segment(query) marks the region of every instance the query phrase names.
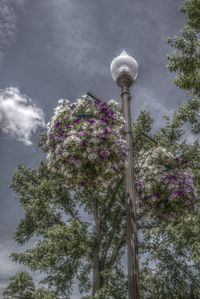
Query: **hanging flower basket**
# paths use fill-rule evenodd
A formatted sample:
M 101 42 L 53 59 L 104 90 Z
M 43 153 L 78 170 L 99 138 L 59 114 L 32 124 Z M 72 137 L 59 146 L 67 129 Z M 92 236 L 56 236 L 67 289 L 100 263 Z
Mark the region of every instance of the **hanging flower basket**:
M 115 101 L 103 102 L 88 97 L 80 99 L 73 103 L 67 100 L 60 100 L 53 117 L 48 125 L 47 135 L 48 159 L 49 166 L 53 171 L 63 175 L 66 180 L 66 186 L 70 188 L 75 189 L 80 187 L 85 188 L 101 186 L 106 187 L 117 179 L 124 171 L 127 152 L 125 138 L 123 131 L 123 127 L 125 122 L 119 110 Z
M 145 152 L 141 152 L 138 158 L 136 165 L 138 176 L 136 185 L 137 189 L 138 203 L 139 206 L 148 210 L 152 214 L 158 216 L 168 215 L 174 216 L 194 208 L 195 203 L 197 199 L 194 182 L 194 178 L 191 171 L 187 166 L 187 163 L 180 158 L 175 156 L 167 151 L 164 147 L 159 146 L 157 147 Z

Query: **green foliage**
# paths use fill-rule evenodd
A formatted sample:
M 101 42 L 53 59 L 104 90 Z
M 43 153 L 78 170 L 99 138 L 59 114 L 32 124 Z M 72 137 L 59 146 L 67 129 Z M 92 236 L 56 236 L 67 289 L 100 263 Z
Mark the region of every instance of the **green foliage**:
M 79 219 L 75 201 L 63 185 L 62 178 L 54 174 L 50 173 L 46 165 L 42 162 L 37 169 L 33 170 L 29 169 L 24 166 L 20 166 L 13 179 L 12 186 L 13 190 L 20 195 L 20 200 L 25 212 L 25 217 L 20 223 L 16 233 L 16 241 L 21 244 L 27 241 L 32 237 L 41 237 L 35 248 L 27 250 L 26 252 L 12 255 L 14 260 L 27 265 L 33 270 L 38 270 L 50 273 L 44 281 L 59 287 L 60 292 L 65 292 L 66 288 L 70 288 L 75 274 L 79 265 L 81 258 L 87 254 L 87 243 L 88 239 L 87 232 L 87 225 Z
M 11 187 L 18 195 L 25 214 L 19 225 L 15 236 L 16 240 L 19 244 L 23 244 L 32 238 L 38 238 L 35 247 L 27 250 L 21 253 L 13 253 L 12 257 L 14 261 L 25 264 L 33 271 L 37 270 L 47 274 L 42 282 L 48 284 L 53 287 L 57 295 L 69 295 L 72 290 L 72 285 L 76 277 L 79 281 L 80 292 L 89 292 L 91 288 L 90 277 L 93 264 L 95 247 L 99 248 L 98 256 L 99 268 L 102 284 L 103 282 L 103 271 L 110 269 L 114 266 L 120 265 L 120 258 L 123 254 L 126 240 L 125 229 L 125 213 L 123 183 L 123 176 L 111 189 L 101 193 L 95 192 L 91 194 L 82 193 L 72 194 L 64 186 L 62 177 L 51 173 L 45 163 L 42 162 L 37 168 L 32 170 L 24 166 L 20 166 L 14 175 Z M 91 215 L 94 220 L 90 223 L 83 221 L 79 211 L 81 206 L 81 210 Z M 95 229 L 98 221 L 100 225 L 99 232 Z M 108 281 L 113 279 L 111 269 Z M 117 285 L 117 279 L 114 271 L 115 280 Z M 118 223 L 122 224 L 118 227 Z
M 175 37 L 173 40 L 169 39 L 168 41 L 173 48 L 177 48 L 178 52 L 173 53 L 168 56 L 169 63 L 168 67 L 171 72 L 178 72 L 174 82 L 177 86 L 183 89 L 187 90 L 191 92 L 191 94 L 199 96 L 200 92 L 199 88 L 200 80 L 200 74 L 199 70 L 200 66 L 200 42 L 198 37 L 198 33 L 194 29 L 189 26 L 185 26 L 182 32 L 182 37 Z
M 186 219 L 192 217 L 197 218 L 196 212 L 194 215 L 188 214 L 184 220 L 180 219 L 177 219 L 176 223 L 162 223 L 152 219 L 145 223 L 146 228 L 143 231 L 143 238 L 140 249 L 141 254 L 147 255 L 141 268 L 141 287 L 143 298 L 158 298 L 162 299 L 167 298 L 178 298 L 182 299 L 191 298 L 199 298 L 200 292 L 199 288 L 200 276 L 198 265 L 194 260 L 192 245 L 191 245 L 194 241 L 184 234 Z M 198 232 L 193 230 L 195 226 L 191 226 L 189 230 L 192 231 L 194 238 L 198 239 Z M 200 251 L 196 250 L 195 252 L 199 255 Z M 188 220 L 187 222 L 188 227 L 190 226 Z M 193 268 L 189 266 L 193 264 Z M 194 297 L 190 297 L 192 293 Z
M 153 146 L 155 145 L 155 141 L 154 143 L 153 140 L 156 140 L 156 136 L 153 136 L 153 139 L 149 138 L 151 134 L 150 132 L 152 128 L 153 120 L 151 116 L 150 112 L 145 111 L 141 111 L 138 117 L 135 122 L 133 129 L 133 145 L 135 153 L 135 154 L 139 153 L 139 152 L 141 149 L 148 150 Z M 147 137 L 148 135 L 148 139 Z
M 25 272 L 21 271 L 23 272 L 18 272 L 15 276 L 11 278 L 8 286 L 3 295 L 5 299 L 10 298 L 29 299 L 34 299 L 35 286 L 32 277 L 26 272 Z
M 63 224 L 62 216 L 62 212 L 66 212 L 67 215 L 72 215 L 76 218 L 76 213 L 74 210 L 75 203 L 70 197 L 68 191 L 62 187 L 63 180 L 60 177 L 50 173 L 46 165 L 42 161 L 40 166 L 34 170 L 29 169 L 22 165 L 18 169 L 13 179 L 11 187 L 16 193 L 20 195 L 20 200 L 25 212 L 25 219 L 21 221 L 18 229 L 16 233 L 16 241 L 22 244 L 30 239 L 31 237 L 36 236 L 44 235 L 47 229 L 59 224 Z
M 35 293 L 34 295 L 34 299 L 57 299 L 54 293 L 43 288 L 38 288 Z
M 143 262 L 141 266 L 141 286 L 142 298 L 161 298 L 179 298 L 183 299 L 190 298 L 199 298 L 200 271 L 199 267 L 200 263 L 200 243 L 199 239 L 200 215 L 200 203 L 195 206 L 195 211 L 178 217 L 175 222 L 164 222 L 140 216 L 138 223 L 143 238 L 140 247 L 140 251 Z M 188 92 L 188 98 L 171 117 L 165 116 L 167 123 L 153 138 L 161 145 L 170 151 L 180 155 L 191 169 L 195 177 L 196 186 L 198 197 L 200 197 L 200 145 L 198 140 L 192 144 L 188 144 L 187 140 L 183 140 L 186 128 L 191 128 L 192 133 L 196 134 L 200 133 L 200 70 L 200 42 L 199 38 L 200 26 L 200 0 L 192 0 L 185 3 L 183 10 L 188 15 L 188 22 L 182 31 L 182 35 L 168 41 L 174 50 L 168 57 L 168 67 L 170 71 L 176 73 L 174 84 Z M 141 136 L 136 147 L 137 151 L 141 148 L 146 150 L 154 145 Z
M 188 17 L 188 25 L 193 28 L 197 30 L 198 33 L 200 30 L 200 24 L 199 20 L 200 12 L 200 4 L 199 0 L 189 0 L 191 1 L 186 1 L 184 6 L 182 10 L 183 12 L 187 13 Z
M 118 267 L 108 270 L 110 269 L 105 270 L 102 274 L 105 282 L 103 287 L 101 289 L 97 291 L 94 298 L 97 299 L 110 299 L 114 298 L 121 299 L 126 299 L 127 297 L 127 287 L 128 289 L 127 279 L 123 269 L 124 268 Z
M 32 278 L 30 274 L 26 272 L 22 271 L 23 272 L 18 272 L 16 275 L 11 278 L 9 284 L 4 292 L 3 297 L 5 299 L 18 299 L 16 298 L 23 299 L 57 299 L 53 291 L 48 290 L 43 288 L 36 288 Z
M 198 299 L 200 295 L 199 291 L 200 275 L 199 263 L 200 261 L 200 243 L 199 239 L 200 215 L 200 205 L 199 201 L 193 212 L 189 212 L 184 215 L 177 215 L 175 221 L 168 220 L 162 221 L 161 220 L 147 217 L 141 213 L 138 216 L 138 224 L 140 233 L 142 237 L 139 250 L 142 262 L 140 269 L 141 297 L 151 299 L 155 298 L 162 299 L 167 298 L 182 299 L 193 298 Z M 175 112 L 171 120 L 169 118 L 167 126 L 161 129 L 156 136 L 152 136 L 157 140 L 157 142 L 174 153 L 180 155 L 187 163 L 195 177 L 196 187 L 198 198 L 200 198 L 200 145 L 198 141 L 193 144 L 189 144 L 185 141 L 180 141 L 183 134 L 182 127 L 187 119 L 185 116 L 187 110 L 181 107 L 179 111 Z M 187 102 L 188 110 L 192 110 L 191 102 Z M 145 148 L 142 143 L 140 147 Z M 193 264 L 193 267 L 188 266 Z
M 187 14 L 188 18 L 188 22 L 186 26 L 182 30 L 182 35 L 173 39 L 168 39 L 169 44 L 171 45 L 174 50 L 168 57 L 168 67 L 171 72 L 176 72 L 176 75 L 174 83 L 180 88 L 188 91 L 190 95 L 194 96 L 199 98 L 200 94 L 200 41 L 199 37 L 200 29 L 199 21 L 200 17 L 200 4 L 199 0 L 192 0 L 186 1 L 182 11 Z
M 171 72 L 175 72 L 176 76 L 174 82 L 175 85 L 188 92 L 189 101 L 181 105 L 180 109 L 174 116 L 173 122 L 174 122 L 175 127 L 178 122 L 180 126 L 185 122 L 191 123 L 191 128 L 193 133 L 200 133 L 200 64 L 200 5 L 200 0 L 192 0 L 186 1 L 182 11 L 188 16 L 188 20 L 187 25 L 183 28 L 181 32 L 181 36 L 168 39 L 169 44 L 171 45 L 174 50 L 168 57 L 168 68 Z M 171 129 L 170 133 L 174 132 Z

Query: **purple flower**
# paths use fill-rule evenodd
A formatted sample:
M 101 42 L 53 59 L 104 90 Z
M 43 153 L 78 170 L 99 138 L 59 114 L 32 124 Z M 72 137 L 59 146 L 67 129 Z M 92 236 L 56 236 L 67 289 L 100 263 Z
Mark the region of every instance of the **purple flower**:
M 55 127 L 58 128 L 61 126 L 61 122 L 56 122 Z
M 177 191 L 177 195 L 179 196 L 183 196 L 184 194 L 184 192 L 182 191 Z
M 75 165 L 76 165 L 76 159 L 72 158 L 70 158 L 69 161 L 70 164 Z
M 74 122 L 77 124 L 78 124 L 82 121 L 81 120 L 78 116 L 78 118 L 76 118 Z
M 99 118 L 101 119 L 100 120 L 101 124 L 105 124 L 103 123 L 107 122 L 107 119 L 103 116 Z
M 107 159 L 110 153 L 108 152 L 110 151 L 104 150 L 100 152 L 100 155 L 105 159 Z
M 106 103 L 104 103 L 100 105 L 100 112 L 106 114 L 109 112 L 109 109 Z
M 48 138 L 52 140 L 53 138 L 54 140 L 54 136 L 51 132 L 48 137 Z
M 109 118 L 112 118 L 110 119 L 115 120 L 115 113 L 112 111 L 111 110 L 108 114 Z
M 108 110 L 108 106 L 107 103 L 103 102 L 99 105 L 101 109 L 102 108 L 107 108 Z
M 94 102 L 96 106 L 100 106 L 101 105 L 101 101 L 100 100 L 96 100 L 95 98 Z
M 97 123 L 95 122 L 97 121 L 93 119 L 89 119 L 88 122 L 88 123 L 93 124 Z
M 86 144 L 85 140 L 84 142 L 83 140 L 81 143 L 81 146 L 85 146 Z
M 176 190 L 172 192 L 171 195 L 172 199 L 175 199 L 180 196 L 181 193 L 178 191 Z
M 71 125 L 65 125 L 66 128 L 72 129 L 74 127 Z
M 81 187 L 85 187 L 86 186 L 86 182 L 84 181 L 80 181 L 80 185 Z
M 105 128 L 103 133 L 105 134 L 103 135 L 107 135 L 110 134 L 111 130 L 109 128 Z
M 86 132 L 82 130 L 82 131 L 79 132 L 79 136 L 83 137 L 84 136 L 87 134 Z
M 158 199 L 159 199 L 161 195 L 160 192 L 156 192 L 155 195 Z

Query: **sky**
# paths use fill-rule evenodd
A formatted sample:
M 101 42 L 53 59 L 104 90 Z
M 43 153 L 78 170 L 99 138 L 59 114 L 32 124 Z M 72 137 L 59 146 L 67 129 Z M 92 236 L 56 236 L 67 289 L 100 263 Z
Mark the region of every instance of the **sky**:
M 23 217 L 23 213 L 16 196 L 9 188 L 12 176 L 19 164 L 25 164 L 30 167 L 35 167 L 44 156 L 42 152 L 34 146 L 39 134 L 53 114 L 53 110 L 60 98 L 67 98 L 74 101 L 82 95 L 89 92 L 104 100 L 114 99 L 120 102 L 120 90 L 112 80 L 110 74 L 109 67 L 113 58 L 125 50 L 136 59 L 139 65 L 139 75 L 132 89 L 132 116 L 134 120 L 141 110 L 150 111 L 155 119 L 154 128 L 159 128 L 162 123 L 162 115 L 167 113 L 171 114 L 185 99 L 185 93 L 174 87 L 172 81 L 174 75 L 170 74 L 166 67 L 167 61 L 166 56 L 171 50 L 165 39 L 179 33 L 180 29 L 185 22 L 185 17 L 179 10 L 184 0 L 33 0 L 0 0 L 0 290 L 4 288 L 8 282 L 10 276 L 22 268 L 10 260 L 9 255 L 19 249 L 13 238 L 19 219 Z M 39 273 L 34 276 L 39 280 Z

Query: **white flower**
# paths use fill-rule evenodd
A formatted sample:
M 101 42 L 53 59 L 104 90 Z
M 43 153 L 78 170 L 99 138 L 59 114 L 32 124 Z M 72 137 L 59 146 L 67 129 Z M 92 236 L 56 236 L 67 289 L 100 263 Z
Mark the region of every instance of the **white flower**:
M 97 138 L 92 138 L 92 142 L 95 144 L 98 144 L 99 143 L 99 139 Z
M 67 177 L 65 178 L 72 178 L 72 174 L 70 174 L 70 173 L 66 171 L 65 173 L 64 171 L 64 175 Z
M 84 103 L 86 102 L 85 99 L 78 99 L 77 102 L 77 106 L 80 105 L 86 104 Z
M 116 103 L 116 101 L 112 99 L 107 102 L 109 104 L 107 105 L 113 106 L 114 106 L 114 107 L 119 105 L 117 101 Z
M 61 147 L 59 143 L 56 147 L 55 152 L 55 154 L 60 154 Z
M 147 192 L 151 192 L 151 189 L 152 187 L 150 183 L 148 183 L 145 185 L 145 189 Z
M 92 153 L 88 155 L 88 159 L 91 161 L 92 161 L 96 160 L 98 156 L 94 153 Z
M 63 165 L 61 165 L 61 170 L 64 174 L 65 168 L 65 166 Z
M 105 131 L 101 128 L 103 127 L 99 127 L 97 130 L 97 133 L 101 134 Z
M 51 171 L 55 173 L 56 171 L 57 173 L 57 170 L 54 166 L 53 168 L 52 166 Z
M 72 135 L 72 136 L 67 137 L 64 142 L 65 147 L 66 146 L 73 142 L 78 143 L 76 144 L 80 143 L 81 139 L 80 141 L 80 138 L 77 137 Z
M 70 100 L 66 99 L 59 99 L 58 102 L 60 104 L 70 104 Z
M 84 123 L 83 125 L 82 123 L 82 129 L 85 130 L 88 128 L 89 124 L 88 123 Z
M 70 154 L 66 151 L 63 152 L 63 157 L 68 157 L 69 155 Z
M 77 131 L 75 130 L 70 130 L 69 133 L 70 136 L 72 136 L 76 137 L 77 133 Z

